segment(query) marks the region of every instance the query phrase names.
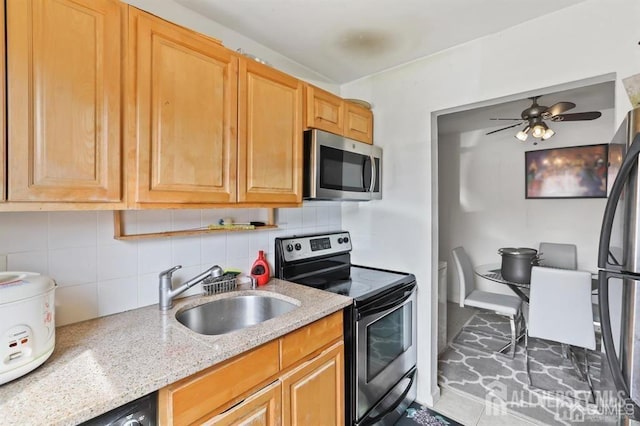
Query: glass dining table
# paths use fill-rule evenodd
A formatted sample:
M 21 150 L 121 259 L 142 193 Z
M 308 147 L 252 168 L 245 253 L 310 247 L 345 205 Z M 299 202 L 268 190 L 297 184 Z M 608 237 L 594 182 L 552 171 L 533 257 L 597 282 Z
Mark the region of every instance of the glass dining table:
M 530 286 L 529 283 L 520 283 L 509 281 L 503 278 L 501 272 L 501 263 L 492 263 L 488 264 L 477 265 L 474 269 L 474 273 L 481 277 L 507 286 L 519 297 L 525 302 L 529 304 L 529 296 L 522 290 L 528 290 Z
M 476 266 L 474 269 L 475 274 L 481 277 L 507 286 L 524 302 L 529 303 L 529 298 L 525 290 L 528 292 L 531 283 L 519 283 L 505 280 L 501 273 L 501 263 L 490 263 Z M 592 289 L 594 290 L 594 294 L 597 294 L 598 280 L 597 274 L 592 273 Z

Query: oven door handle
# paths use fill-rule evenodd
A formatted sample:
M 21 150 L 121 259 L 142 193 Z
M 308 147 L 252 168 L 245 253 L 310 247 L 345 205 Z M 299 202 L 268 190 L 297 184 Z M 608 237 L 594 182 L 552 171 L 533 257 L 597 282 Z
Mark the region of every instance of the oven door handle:
M 414 370 L 411 376 L 408 384 L 400 396 L 385 410 L 381 413 L 373 417 L 365 417 L 359 424 L 359 426 L 367 426 L 375 424 L 391 412 L 395 410 L 399 404 L 403 401 L 411 389 L 416 375 L 416 370 Z
M 414 291 L 415 283 L 410 284 L 412 285 L 406 287 L 403 295 L 397 298 L 393 298 L 390 302 L 379 305 L 373 305 L 373 306 L 361 309 L 358 309 L 357 320 L 361 320 L 363 317 L 379 313 L 399 306 L 408 299 L 410 298 Z

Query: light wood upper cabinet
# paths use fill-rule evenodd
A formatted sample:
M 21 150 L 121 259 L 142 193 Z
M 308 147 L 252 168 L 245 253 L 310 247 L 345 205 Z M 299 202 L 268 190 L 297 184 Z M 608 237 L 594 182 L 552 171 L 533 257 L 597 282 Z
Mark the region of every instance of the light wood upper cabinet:
M 331 93 L 313 86 L 307 84 L 306 89 L 306 104 L 305 121 L 306 127 L 321 129 L 337 134 L 342 135 L 344 131 L 344 121 L 345 109 L 344 100 L 337 96 Z
M 123 4 L 110 0 L 7 0 L 7 26 L 8 140 L 8 200 L 13 201 L 113 202 L 121 200 L 121 85 Z
M 300 203 L 302 199 L 302 83 L 297 79 L 274 69 L 241 57 L 239 75 L 239 125 L 238 202 L 269 203 Z
M 354 103 L 345 100 L 345 117 L 344 136 L 370 144 L 373 144 L 373 114 L 370 110 Z
M 352 102 L 343 99 L 331 93 L 311 85 L 307 83 L 305 91 L 305 127 L 324 130 L 339 135 L 370 144 L 373 144 L 373 114 L 371 110 Z
M 133 197 L 137 203 L 227 203 L 236 201 L 237 57 L 213 40 L 130 7 L 129 12 L 129 56 L 130 106 L 132 149 L 136 152 L 137 180 Z
M 283 396 L 282 400 L 284 424 L 294 426 L 317 425 L 338 425 L 344 422 L 344 346 L 342 342 L 338 342 L 319 356 L 303 364 L 282 378 Z

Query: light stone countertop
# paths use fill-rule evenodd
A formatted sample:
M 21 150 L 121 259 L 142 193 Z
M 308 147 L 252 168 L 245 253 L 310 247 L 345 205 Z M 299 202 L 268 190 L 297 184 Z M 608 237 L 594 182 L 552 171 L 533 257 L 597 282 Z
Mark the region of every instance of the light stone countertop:
M 85 421 L 241 353 L 281 336 L 350 305 L 351 298 L 272 278 L 267 285 L 252 291 L 239 286 L 240 290 L 211 296 L 194 296 L 176 300 L 173 309 L 164 313 L 155 305 L 56 328 L 56 345 L 53 354 L 42 366 L 20 378 L 0 386 L 0 425 L 73 425 Z M 241 294 L 264 293 L 299 304 L 300 308 L 254 326 L 223 335 L 211 336 L 197 334 L 177 322 L 175 315 L 177 311 L 209 301 Z

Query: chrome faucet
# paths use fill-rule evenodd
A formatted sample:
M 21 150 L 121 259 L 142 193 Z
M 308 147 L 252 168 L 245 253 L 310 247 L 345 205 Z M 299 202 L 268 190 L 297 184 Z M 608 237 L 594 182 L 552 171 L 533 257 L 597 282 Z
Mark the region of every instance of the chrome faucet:
M 214 278 L 222 276 L 224 272 L 221 267 L 215 265 L 198 275 L 187 281 L 175 289 L 172 289 L 172 274 L 183 266 L 178 265 L 164 271 L 159 274 L 159 308 L 164 311 L 173 308 L 173 298 L 209 277 Z

